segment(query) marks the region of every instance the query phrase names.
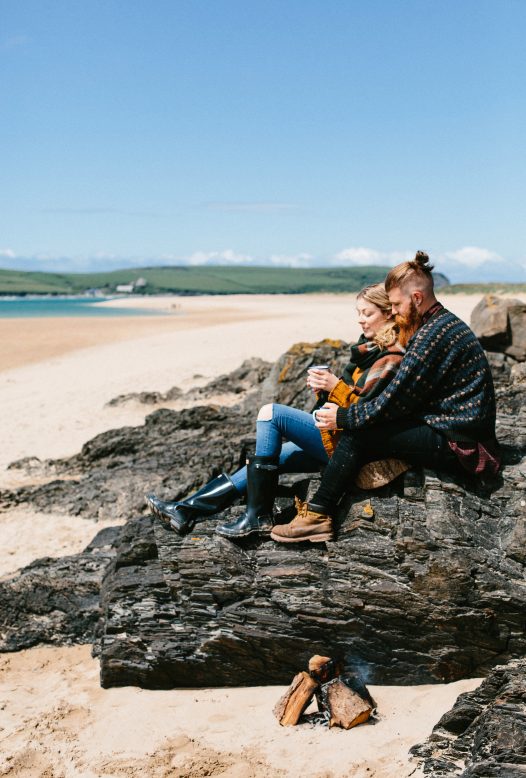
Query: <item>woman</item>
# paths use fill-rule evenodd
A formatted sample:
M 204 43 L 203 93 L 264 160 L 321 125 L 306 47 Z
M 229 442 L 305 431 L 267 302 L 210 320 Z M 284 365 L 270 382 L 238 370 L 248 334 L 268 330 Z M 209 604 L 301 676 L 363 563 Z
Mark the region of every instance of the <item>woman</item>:
M 192 496 L 182 501 L 164 502 L 151 493 L 146 498 L 153 514 L 179 534 L 189 531 L 198 517 L 211 515 L 226 508 L 242 495 L 247 493 L 247 508 L 244 514 L 235 521 L 218 526 L 215 531 L 228 538 L 240 538 L 256 533 L 269 535 L 273 528 L 272 511 L 280 472 L 317 472 L 331 457 L 338 440 L 338 431 L 325 431 L 320 435 L 313 414 L 283 405 L 269 404 L 261 408 L 257 418 L 256 452 L 247 465 L 231 476 L 223 474 L 208 483 Z M 396 331 L 389 300 L 382 284 L 365 287 L 357 296 L 358 321 L 364 333 L 351 349 L 350 360 L 340 379 L 329 370 L 312 368 L 308 371 L 307 385 L 321 396 L 345 408 L 352 403 L 371 399 L 381 393 L 393 377 L 403 357 L 404 351 L 396 340 Z M 323 537 L 306 538 L 320 541 L 330 539 L 325 532 Z M 319 401 L 316 408 L 324 404 Z

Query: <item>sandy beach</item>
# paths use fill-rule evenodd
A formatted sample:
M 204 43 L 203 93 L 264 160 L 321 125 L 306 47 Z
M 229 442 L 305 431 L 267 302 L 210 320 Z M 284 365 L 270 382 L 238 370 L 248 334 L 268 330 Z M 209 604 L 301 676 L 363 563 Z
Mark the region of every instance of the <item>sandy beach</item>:
M 19 776 L 226 776 L 230 778 L 281 776 L 408 778 L 421 775 L 407 748 L 428 736 L 432 727 L 460 693 L 477 687 L 475 678 L 448 685 L 370 688 L 379 705 L 377 722 L 346 732 L 310 727 L 280 728 L 271 713 L 282 688 L 146 691 L 133 688 L 102 690 L 98 683 L 98 662 L 90 656 L 90 645 L 61 648 L 37 648 L 0 657 L 0 775 Z M 95 435 L 111 428 L 140 424 L 151 409 L 132 402 L 115 408 L 107 403 L 119 394 L 143 391 L 165 391 L 174 386 L 187 389 L 233 369 L 250 356 L 273 361 L 294 342 L 336 338 L 351 340 L 358 336 L 353 295 L 150 298 L 118 301 L 117 305 L 152 306 L 165 316 L 91 319 L 0 319 L 0 419 L 3 434 L 0 455 L 0 488 L 29 482 L 27 476 L 6 466 L 23 457 L 54 458 L 70 456 Z M 21 508 L 0 514 L 0 577 L 8 577 L 37 557 L 77 553 L 105 524 L 62 515 L 38 514 Z M 456 295 L 439 299 L 467 322 L 480 296 Z

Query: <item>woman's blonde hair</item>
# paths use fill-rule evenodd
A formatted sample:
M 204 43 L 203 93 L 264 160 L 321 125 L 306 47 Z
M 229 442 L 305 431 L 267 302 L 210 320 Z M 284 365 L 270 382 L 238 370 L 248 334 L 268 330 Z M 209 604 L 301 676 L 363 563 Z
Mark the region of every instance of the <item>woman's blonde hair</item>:
M 381 310 L 384 315 L 388 315 L 390 318 L 378 331 L 372 339 L 379 347 L 384 348 L 391 346 L 396 342 L 398 333 L 394 319 L 392 316 L 392 308 L 387 293 L 383 284 L 374 284 L 365 287 L 358 293 L 357 300 L 362 299 L 374 305 Z

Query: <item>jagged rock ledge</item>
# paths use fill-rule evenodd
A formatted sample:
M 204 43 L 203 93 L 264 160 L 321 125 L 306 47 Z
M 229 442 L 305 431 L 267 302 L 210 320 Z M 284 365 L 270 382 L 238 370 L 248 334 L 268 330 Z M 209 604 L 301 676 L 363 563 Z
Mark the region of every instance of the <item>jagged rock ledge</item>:
M 507 356 L 490 355 L 499 394 L 499 436 L 505 447 L 506 466 L 503 475 L 491 483 L 452 477 L 442 473 L 412 471 L 381 492 L 365 493 L 354 489 L 342 511 L 337 541 L 319 547 L 308 544 L 282 546 L 265 540 L 232 543 L 213 534 L 216 522 L 237 514 L 238 507 L 199 525 L 192 534 L 182 539 L 156 523 L 137 521 L 126 542 L 127 563 L 121 564 L 119 552 L 107 573 L 102 592 L 103 619 L 100 634 L 101 679 L 104 686 L 132 684 L 156 688 L 199 685 L 232 685 L 288 682 L 296 667 L 314 653 L 342 656 L 349 667 L 360 670 L 371 683 L 416 683 L 451 680 L 485 674 L 494 665 L 526 654 L 524 573 L 526 559 L 524 509 L 526 420 L 522 366 Z M 294 354 L 286 354 L 273 369 L 275 397 L 286 393 L 287 380 L 294 366 Z M 132 551 L 134 530 L 141 544 L 144 533 L 151 533 L 158 553 L 149 559 Z M 306 483 L 289 480 L 289 491 L 305 491 Z M 291 374 L 289 390 L 299 383 L 297 375 Z
M 115 542 L 122 532 L 122 527 L 110 527 L 99 532 L 82 553 L 58 558 L 44 557 L 33 562 L 11 578 L 0 582 L 0 652 L 16 651 L 41 644 L 66 645 L 92 642 L 95 630 L 101 616 L 100 603 L 100 590 L 102 579 L 110 561 L 115 555 Z
M 424 772 L 435 778 L 450 778 L 455 775 L 461 778 L 523 778 L 526 774 L 526 659 L 512 661 L 508 665 L 496 667 L 475 691 L 460 695 L 452 709 L 442 717 L 425 743 L 412 747 L 411 752 L 422 760 Z

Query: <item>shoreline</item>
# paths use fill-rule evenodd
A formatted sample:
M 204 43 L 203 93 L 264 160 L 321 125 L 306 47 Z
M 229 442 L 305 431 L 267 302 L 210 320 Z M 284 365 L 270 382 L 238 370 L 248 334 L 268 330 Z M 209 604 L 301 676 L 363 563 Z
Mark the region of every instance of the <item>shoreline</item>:
M 285 294 L 275 295 L 236 295 L 154 296 L 139 298 L 116 298 L 97 303 L 102 308 L 142 310 L 141 316 L 98 315 L 88 316 L 0 317 L 0 377 L 7 371 L 52 360 L 90 348 L 136 340 L 201 328 L 212 328 L 244 321 L 263 321 L 278 316 L 288 320 L 296 316 L 304 317 L 310 308 L 321 311 L 316 317 L 316 327 L 308 326 L 304 334 L 298 327 L 291 332 L 291 338 L 281 350 L 287 349 L 295 340 L 319 340 L 326 337 L 348 340 L 358 337 L 360 331 L 354 319 L 354 304 L 356 295 L 351 293 L 300 295 Z M 469 323 L 469 313 L 481 296 L 461 293 L 449 296 L 438 296 L 447 307 Z M 166 314 L 148 316 L 147 311 Z M 526 293 L 518 298 L 526 301 Z

